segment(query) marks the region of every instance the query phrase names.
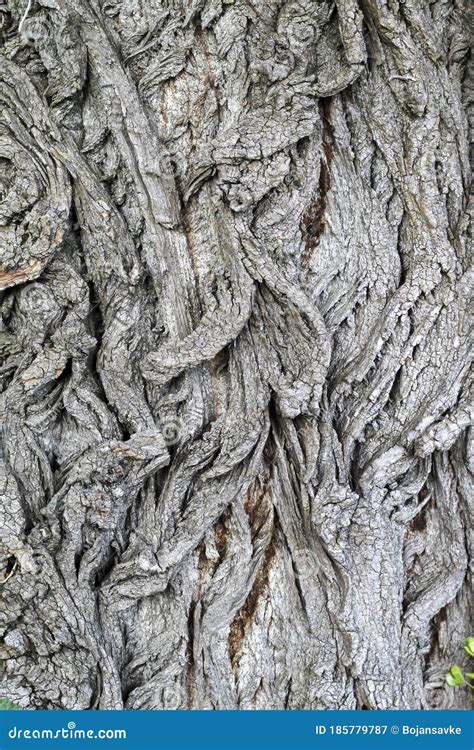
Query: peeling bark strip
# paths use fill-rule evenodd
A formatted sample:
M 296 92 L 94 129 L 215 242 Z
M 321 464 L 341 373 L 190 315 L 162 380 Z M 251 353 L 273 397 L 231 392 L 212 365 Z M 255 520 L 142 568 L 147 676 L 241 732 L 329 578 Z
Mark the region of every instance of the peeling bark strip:
M 381 0 L 141 2 L 137 0 L 8 0 L 2 7 L 0 70 L 0 279 L 3 454 L 0 463 L 0 658 L 4 660 L 0 695 L 29 708 L 204 708 L 317 709 L 466 707 L 467 694 L 446 687 L 443 673 L 459 659 L 461 639 L 469 632 L 469 585 L 472 403 L 468 375 L 468 307 L 470 259 L 467 240 L 469 172 L 466 117 L 467 5 L 461 0 Z

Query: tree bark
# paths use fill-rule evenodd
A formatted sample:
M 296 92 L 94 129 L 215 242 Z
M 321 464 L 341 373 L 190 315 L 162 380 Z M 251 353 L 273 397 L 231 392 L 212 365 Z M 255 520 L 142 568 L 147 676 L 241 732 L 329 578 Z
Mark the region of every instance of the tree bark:
M 461 0 L 192 0 L 9 0 L 2 7 L 0 170 L 3 453 L 1 479 L 0 563 L 2 695 L 28 708 L 73 709 L 245 709 L 466 708 L 467 693 L 445 686 L 444 673 L 461 658 L 462 637 L 469 635 L 469 426 L 472 419 L 468 373 L 468 130 L 465 116 L 468 13 Z

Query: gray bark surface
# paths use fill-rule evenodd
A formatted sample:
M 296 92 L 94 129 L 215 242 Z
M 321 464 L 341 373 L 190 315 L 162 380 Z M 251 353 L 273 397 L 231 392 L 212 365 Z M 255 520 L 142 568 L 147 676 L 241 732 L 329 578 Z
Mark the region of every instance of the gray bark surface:
M 469 634 L 472 403 L 469 391 L 469 294 L 472 281 L 468 242 L 467 7 L 461 0 L 146 0 L 7 0 L 0 7 L 0 254 L 3 454 L 0 475 L 0 619 L 1 695 L 32 709 L 288 708 L 467 708 L 467 692 L 445 686 L 444 673 L 460 657 L 462 639 Z

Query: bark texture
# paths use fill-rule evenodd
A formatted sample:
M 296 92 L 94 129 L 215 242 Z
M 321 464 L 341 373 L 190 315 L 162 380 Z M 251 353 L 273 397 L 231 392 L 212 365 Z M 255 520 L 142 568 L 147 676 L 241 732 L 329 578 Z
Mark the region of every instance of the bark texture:
M 470 421 L 468 334 L 469 262 L 467 236 L 469 183 L 466 68 L 468 19 L 462 0 L 7 0 L 1 4 L 0 133 L 1 353 L 3 448 L 1 479 L 0 565 L 2 688 L 4 696 L 28 708 L 289 708 L 467 708 L 467 693 L 444 686 L 444 673 L 460 655 L 462 637 L 469 635 Z

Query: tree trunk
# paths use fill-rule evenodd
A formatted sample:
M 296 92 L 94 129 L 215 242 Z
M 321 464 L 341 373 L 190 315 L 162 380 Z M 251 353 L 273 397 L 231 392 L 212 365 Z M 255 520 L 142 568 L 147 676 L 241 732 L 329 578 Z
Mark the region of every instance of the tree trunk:
M 462 658 L 462 638 L 469 635 L 469 451 L 467 206 L 469 177 L 464 83 L 468 22 L 462 0 L 192 0 L 9 0 L 2 9 L 0 169 L 3 457 L 0 550 L 2 695 L 28 708 L 356 709 L 467 707 L 467 693 L 445 686 L 444 673 Z

